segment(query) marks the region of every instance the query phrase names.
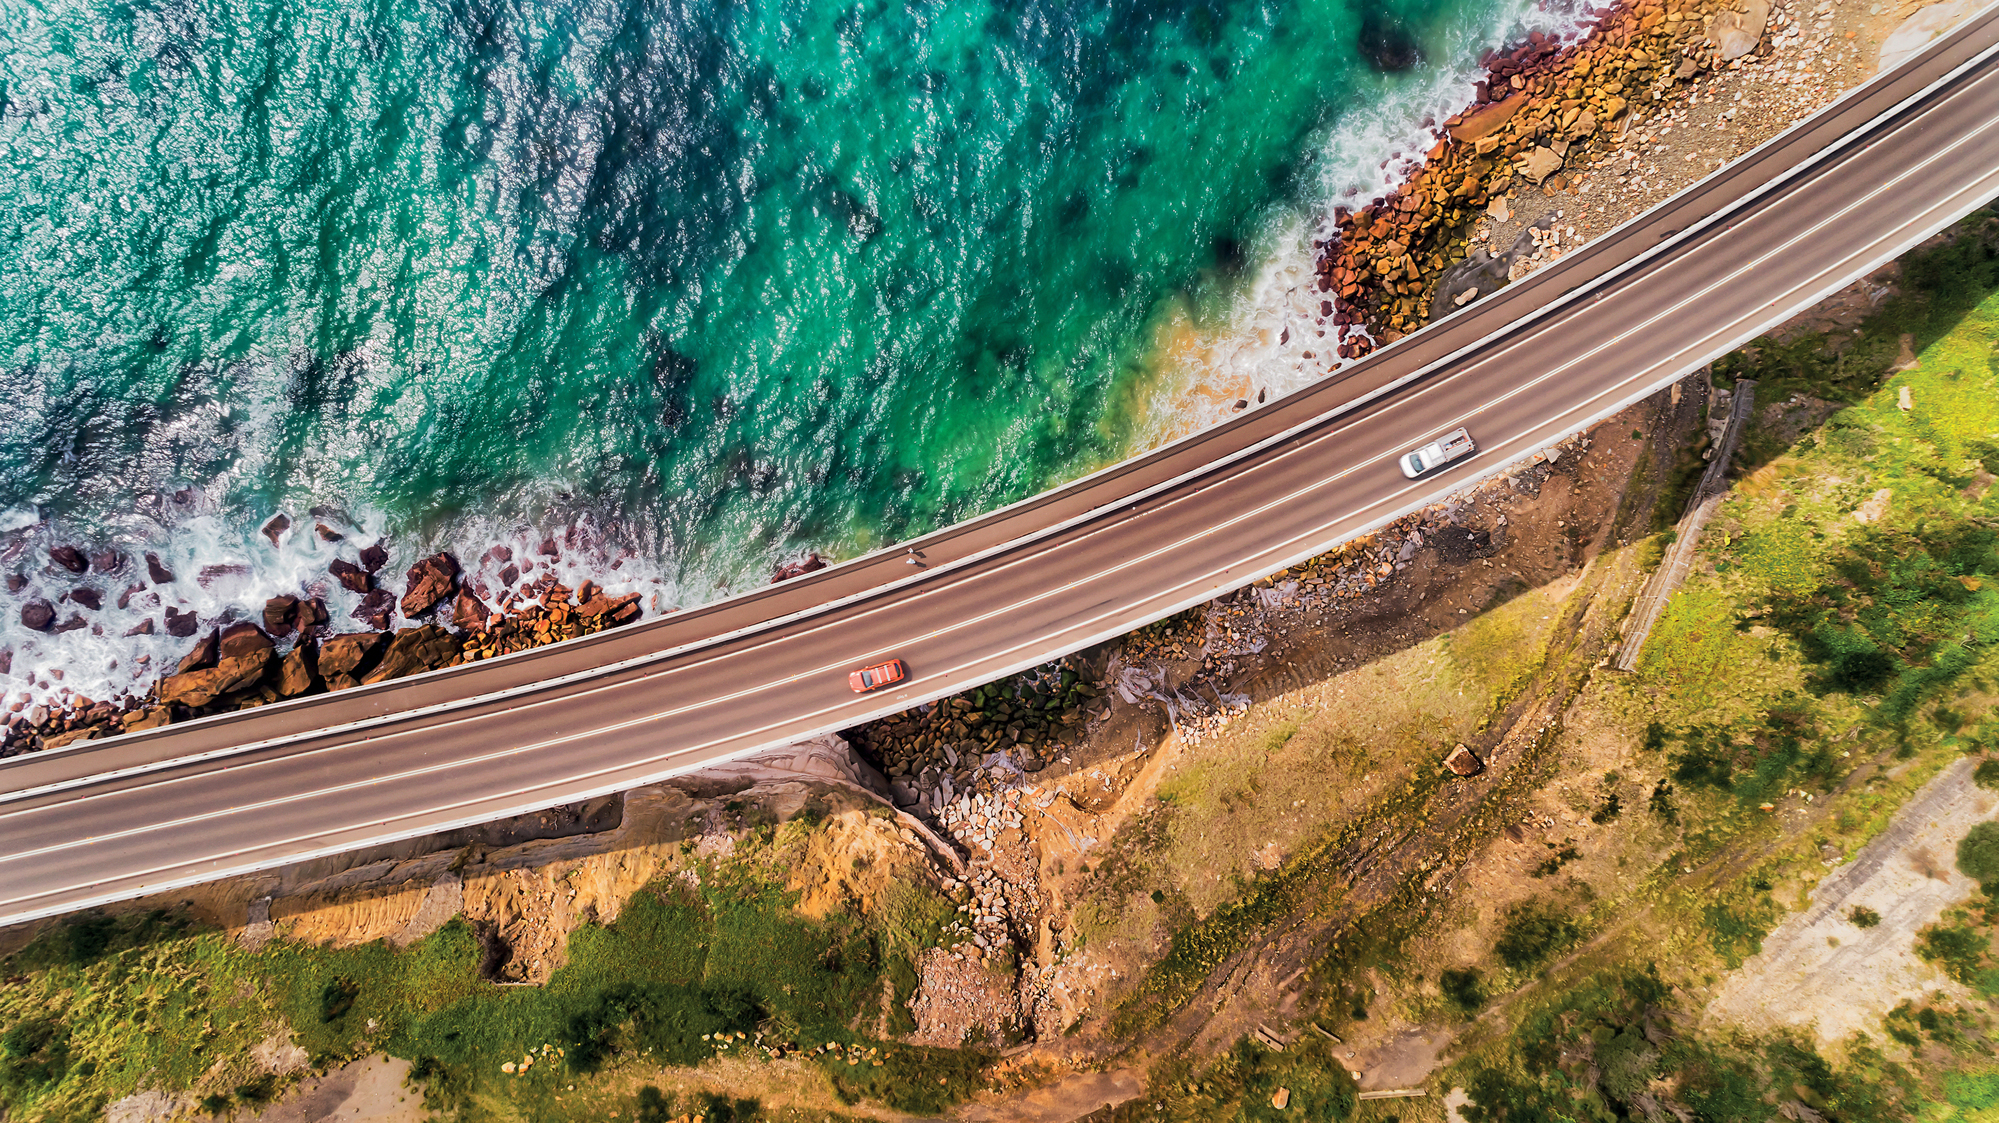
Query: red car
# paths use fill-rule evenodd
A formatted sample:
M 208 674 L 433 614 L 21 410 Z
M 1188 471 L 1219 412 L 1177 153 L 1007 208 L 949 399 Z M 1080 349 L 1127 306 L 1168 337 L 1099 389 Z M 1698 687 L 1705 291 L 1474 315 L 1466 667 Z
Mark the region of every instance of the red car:
M 856 693 L 865 693 L 901 681 L 906 677 L 906 669 L 901 660 L 896 659 L 852 672 L 849 677 L 850 685 Z

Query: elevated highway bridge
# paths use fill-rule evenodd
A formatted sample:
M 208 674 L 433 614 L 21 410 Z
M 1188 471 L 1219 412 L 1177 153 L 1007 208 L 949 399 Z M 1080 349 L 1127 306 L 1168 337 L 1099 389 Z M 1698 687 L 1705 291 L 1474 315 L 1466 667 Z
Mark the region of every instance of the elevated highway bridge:
M 1771 328 L 1999 196 L 1999 9 L 1994 9 L 1686 191 L 1540 271 L 1313 385 L 1206 431 L 1007 508 L 778 586 L 627 628 L 499 659 L 0 762 L 0 924 L 17 922 L 616 792 L 749 751 L 853 725 L 1048 661 L 1217 596 L 1377 527 L 1611 415 Z M 1417 483 L 1396 469 L 1400 453 L 1462 425 L 1479 439 L 1479 454 Z M 896 656 L 911 672 L 895 689 L 857 697 L 846 684 L 849 670 Z

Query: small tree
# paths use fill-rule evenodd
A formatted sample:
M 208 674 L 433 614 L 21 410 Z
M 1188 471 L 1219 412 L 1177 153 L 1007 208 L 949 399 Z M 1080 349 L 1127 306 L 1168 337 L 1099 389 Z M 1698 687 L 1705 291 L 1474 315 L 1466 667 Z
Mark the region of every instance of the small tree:
M 1999 822 L 1988 821 L 1976 825 L 1958 845 L 1956 855 L 1957 866 L 1965 875 L 1979 881 L 1988 893 L 1999 894 Z
M 1999 789 L 1999 757 L 1989 757 L 1978 764 L 1973 773 L 1973 780 L 1978 786 L 1990 789 Z

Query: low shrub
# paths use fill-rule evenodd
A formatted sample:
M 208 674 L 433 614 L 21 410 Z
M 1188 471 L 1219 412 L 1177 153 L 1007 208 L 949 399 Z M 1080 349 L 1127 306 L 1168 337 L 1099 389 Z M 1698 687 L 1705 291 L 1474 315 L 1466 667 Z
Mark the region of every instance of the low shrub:
M 1581 930 L 1553 905 L 1537 900 L 1529 900 L 1513 907 L 1495 945 L 1494 952 L 1508 968 L 1521 972 L 1533 970 L 1574 944 L 1581 936 Z
M 1958 844 L 1956 851 L 1956 863 L 1959 870 L 1967 876 L 1981 883 L 1988 893 L 1999 895 L 1999 822 L 1988 821 L 1975 825 Z

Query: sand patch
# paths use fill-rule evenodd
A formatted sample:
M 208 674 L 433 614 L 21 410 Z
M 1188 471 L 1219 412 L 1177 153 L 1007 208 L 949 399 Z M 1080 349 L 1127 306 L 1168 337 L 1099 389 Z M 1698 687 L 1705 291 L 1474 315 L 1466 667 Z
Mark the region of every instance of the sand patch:
M 1881 835 L 1818 884 L 1807 907 L 1764 938 L 1762 951 L 1725 979 L 1705 1015 L 1756 1030 L 1809 1026 L 1823 1046 L 1839 1042 L 1856 1032 L 1877 1032 L 1881 1018 L 1903 1000 L 1916 1000 L 1937 991 L 1957 993 L 1963 989 L 1914 953 L 1915 933 L 1976 893 L 1978 884 L 1954 869 L 1955 844 L 1977 823 L 1992 818 L 1999 805 L 1999 793 L 1975 787 L 1970 778 L 1975 762 L 1967 758 L 1952 765 L 1922 788 Z M 1848 918 L 1855 907 L 1874 909 L 1881 918 L 1878 926 L 1862 929 Z
M 342 1123 L 417 1123 L 426 1117 L 421 1094 L 405 1085 L 411 1062 L 378 1054 L 360 1059 L 319 1077 L 302 1082 L 292 1093 L 254 1116 L 233 1115 L 234 1123 L 318 1123 L 337 1119 Z

